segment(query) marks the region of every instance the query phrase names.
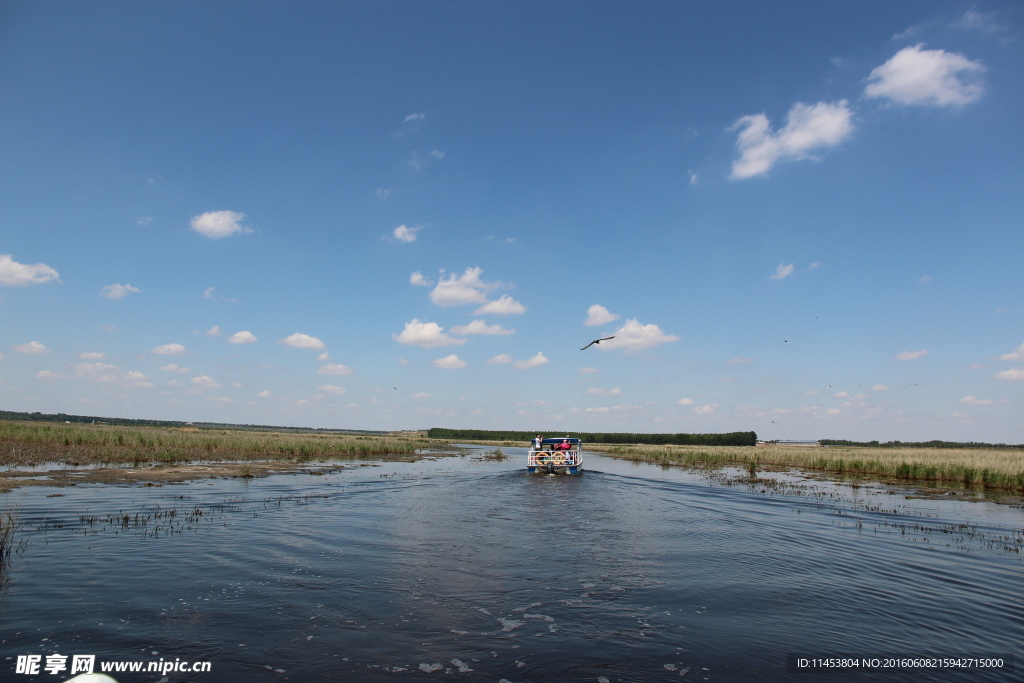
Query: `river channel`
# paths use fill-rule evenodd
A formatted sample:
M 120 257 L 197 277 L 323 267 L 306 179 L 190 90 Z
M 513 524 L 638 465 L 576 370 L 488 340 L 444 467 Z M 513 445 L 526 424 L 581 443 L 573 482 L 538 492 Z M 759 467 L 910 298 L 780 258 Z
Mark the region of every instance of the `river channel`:
M 0 601 L 0 681 L 64 681 L 71 671 L 15 673 L 18 656 L 35 655 L 95 655 L 96 672 L 104 662 L 210 662 L 208 672 L 111 673 L 120 682 L 198 683 L 458 680 L 514 683 L 702 681 L 1024 681 L 1024 509 L 990 502 L 915 497 L 909 490 L 809 479 L 795 472 L 695 471 L 626 462 L 590 453 L 581 476 L 526 475 L 524 449 L 505 448 L 506 460 L 487 459 L 484 447 L 466 447 L 459 456 L 429 456 L 416 462 L 346 462 L 314 464 L 309 472 L 159 486 L 27 487 L 1 496 L 0 505 L 16 506 L 21 523 Z M 787 656 L 1015 657 L 1014 669 L 908 669 L 793 672 Z

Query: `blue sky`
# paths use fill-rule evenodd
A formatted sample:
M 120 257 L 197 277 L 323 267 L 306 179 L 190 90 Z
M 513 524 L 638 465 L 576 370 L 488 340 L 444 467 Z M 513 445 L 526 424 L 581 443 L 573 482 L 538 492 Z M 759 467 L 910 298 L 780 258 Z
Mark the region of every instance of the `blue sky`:
M 0 408 L 165 419 L 376 429 L 449 427 L 660 432 L 757 431 L 763 438 L 942 439 L 1024 443 L 1024 191 L 1024 96 L 1024 6 L 1016 2 L 586 2 L 372 2 L 358 3 L 0 2 Z M 589 340 L 612 335 L 616 339 L 579 351 Z

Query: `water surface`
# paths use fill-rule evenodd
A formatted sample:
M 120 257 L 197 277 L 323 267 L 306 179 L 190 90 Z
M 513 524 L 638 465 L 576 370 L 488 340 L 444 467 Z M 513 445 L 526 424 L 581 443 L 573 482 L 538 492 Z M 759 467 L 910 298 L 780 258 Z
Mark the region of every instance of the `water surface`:
M 23 489 L 5 496 L 20 506 L 23 551 L 12 562 L 0 619 L 0 680 L 55 681 L 69 676 L 13 674 L 17 654 L 95 654 L 98 661 L 210 660 L 210 673 L 115 674 L 120 681 L 358 681 L 451 680 L 507 682 L 745 680 L 1021 681 L 1006 671 L 787 674 L 786 653 L 1021 655 L 1024 620 L 1022 509 L 985 502 L 907 499 L 904 491 L 807 481 L 797 475 L 765 474 L 753 483 L 737 471 L 712 474 L 636 464 L 588 453 L 583 476 L 525 475 L 525 449 L 504 448 L 510 460 L 484 461 L 479 447 L 463 457 L 444 457 L 411 463 L 329 466 L 324 475 L 290 474 L 257 479 L 219 479 L 159 487 L 85 486 Z

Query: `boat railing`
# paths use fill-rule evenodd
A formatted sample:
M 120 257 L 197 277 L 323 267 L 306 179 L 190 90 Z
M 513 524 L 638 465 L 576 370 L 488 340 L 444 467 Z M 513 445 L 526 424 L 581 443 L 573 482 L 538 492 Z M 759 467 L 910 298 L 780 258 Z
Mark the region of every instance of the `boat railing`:
M 528 454 L 528 464 L 531 466 L 542 466 L 550 464 L 558 466 L 574 466 L 580 464 L 579 448 L 566 451 L 557 451 L 537 450 L 531 449 Z

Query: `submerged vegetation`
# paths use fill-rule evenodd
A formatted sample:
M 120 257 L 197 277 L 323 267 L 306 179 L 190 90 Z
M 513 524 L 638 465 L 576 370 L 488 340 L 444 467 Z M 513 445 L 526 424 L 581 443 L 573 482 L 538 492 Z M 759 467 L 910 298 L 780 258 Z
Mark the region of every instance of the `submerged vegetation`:
M 388 454 L 407 454 L 429 446 L 430 442 L 422 438 L 393 436 L 369 436 L 312 433 L 300 434 L 269 431 L 202 430 L 192 427 L 157 427 L 0 421 L 0 465 L 24 465 L 44 462 L 134 464 L 155 462 L 168 464 L 194 461 L 275 459 L 302 460 L 336 457 L 378 456 Z
M 747 469 L 753 477 L 760 467 L 796 467 L 839 474 L 863 475 L 911 481 L 928 481 L 956 487 L 975 487 L 1024 491 L 1024 451 L 1003 449 L 903 448 L 874 449 L 853 447 L 831 447 L 827 449 L 808 447 L 775 447 L 757 448 L 630 445 L 626 446 L 588 446 L 589 449 L 630 460 L 659 464 L 689 466 L 737 464 Z

